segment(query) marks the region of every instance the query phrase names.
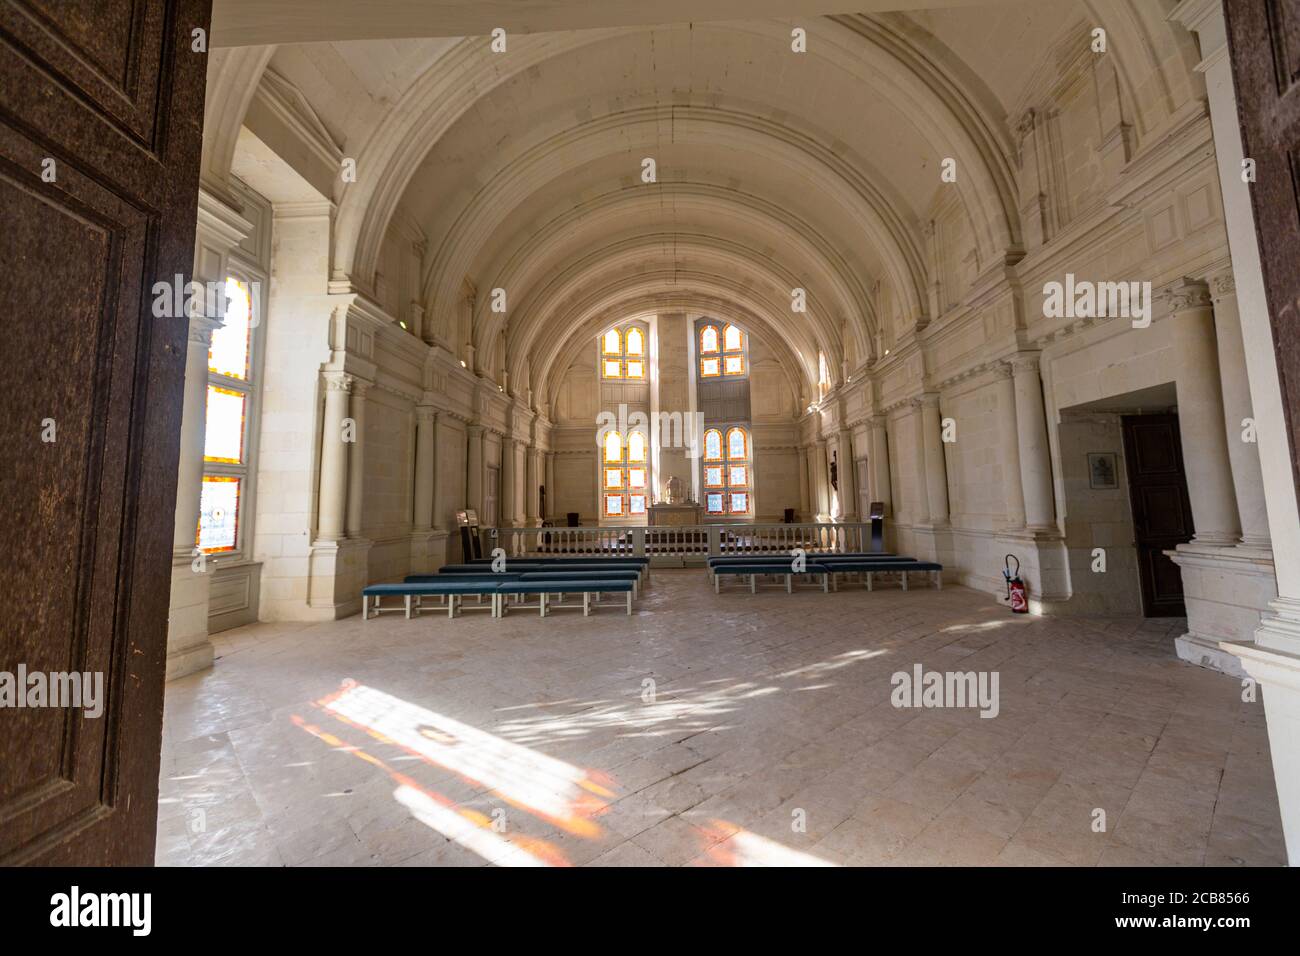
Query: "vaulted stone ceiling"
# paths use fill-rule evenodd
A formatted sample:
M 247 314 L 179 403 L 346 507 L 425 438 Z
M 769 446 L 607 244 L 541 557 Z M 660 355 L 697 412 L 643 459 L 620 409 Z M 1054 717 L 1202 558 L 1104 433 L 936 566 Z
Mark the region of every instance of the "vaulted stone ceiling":
M 372 10 L 374 22 L 360 34 L 392 38 L 216 51 L 208 102 L 246 101 L 263 70 L 299 93 L 341 155 L 357 159 L 357 181 L 330 185 L 337 210 L 333 273 L 364 290 L 373 279 L 385 236 L 398 219 L 413 224 L 426 239 L 420 291 L 427 321 L 438 336 L 452 326 L 467 287 L 475 289 L 474 341 L 484 356 L 504 337 L 510 378 L 544 396 L 579 342 L 633 309 L 725 309 L 773 345 L 794 379 L 813 384 L 818 349 L 850 372 L 876 357 L 884 287 L 890 308 L 911 329 L 930 320 L 931 260 L 926 223 L 942 189 L 953 190 L 963 209 L 978 271 L 1000 268 L 1022 255 L 1016 121 L 1038 69 L 1097 24 L 1108 26 L 1122 74 L 1164 76 L 1159 64 L 1189 55 L 1162 20 L 1168 3 L 1052 0 L 874 15 L 793 16 L 801 12 L 842 12 L 834 2 L 766 4 L 793 14 L 782 18 L 635 26 L 623 3 L 435 4 L 446 24 L 478 27 L 483 8 L 508 28 L 615 25 L 509 37 L 507 53 L 492 52 L 486 37 L 402 39 L 416 25 L 411 4 L 311 4 L 319 22 L 308 30 L 292 5 L 224 0 L 213 22 L 217 41 L 335 36 L 356 18 L 342 10 Z M 230 120 L 210 135 L 209 166 L 220 168 L 231 138 Z M 506 288 L 508 312 L 492 313 L 488 291 Z M 791 52 L 791 29 L 807 30 L 807 53 Z M 791 289 L 807 289 L 807 313 L 791 311 Z M 941 185 L 940 163 L 956 160 L 957 183 Z M 717 0 L 700 14 L 729 15 L 733 5 Z M 646 158 L 656 163 L 657 182 L 641 181 Z M 1136 116 L 1138 136 L 1159 118 Z M 1183 91 L 1170 88 L 1166 101 L 1172 113 Z M 856 1 L 854 7 L 909 6 Z

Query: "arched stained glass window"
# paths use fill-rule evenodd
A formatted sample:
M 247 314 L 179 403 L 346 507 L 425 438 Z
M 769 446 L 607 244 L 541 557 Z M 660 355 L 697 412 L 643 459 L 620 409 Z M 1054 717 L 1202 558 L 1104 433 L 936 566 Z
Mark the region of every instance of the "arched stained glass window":
M 647 374 L 646 347 L 646 337 L 643 328 L 631 327 L 624 334 L 617 328 L 607 330 L 600 338 L 600 365 L 602 378 L 607 379 L 645 380 Z
M 628 462 L 643 463 L 646 461 L 646 441 L 644 433 L 638 430 L 634 430 L 630 432 L 628 443 Z
M 706 513 L 712 515 L 746 516 L 752 514 L 753 510 L 750 436 L 745 428 L 733 425 L 726 432 L 726 456 L 723 462 L 720 448 L 715 460 L 710 461 L 707 453 L 709 432 L 706 432 L 706 458 L 703 469 Z M 710 429 L 721 445 L 721 430 Z
M 704 456 L 705 460 L 713 461 L 722 459 L 722 435 L 720 431 L 716 429 L 709 429 L 705 431 L 704 442 Z
M 603 439 L 601 478 L 601 495 L 603 516 L 609 518 L 643 517 L 648 513 L 649 470 L 646 461 L 645 435 L 639 431 L 630 431 L 626 445 L 619 431 L 609 431 Z
M 733 427 L 728 431 L 727 440 L 728 449 L 727 456 L 729 460 L 748 459 L 747 438 L 745 431 L 738 427 Z
M 725 376 L 741 376 L 747 373 L 745 332 L 735 325 L 727 324 L 720 334 L 717 325 L 707 324 L 700 327 L 699 338 L 699 376 L 703 379 Z
M 700 350 L 701 354 L 710 354 L 719 352 L 719 335 L 717 327 L 712 325 L 706 325 L 701 329 L 700 336 Z

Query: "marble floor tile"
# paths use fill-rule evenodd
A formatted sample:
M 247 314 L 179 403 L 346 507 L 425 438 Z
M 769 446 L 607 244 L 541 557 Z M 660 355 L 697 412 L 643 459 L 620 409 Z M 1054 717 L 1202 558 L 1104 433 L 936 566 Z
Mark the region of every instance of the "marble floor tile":
M 215 668 L 167 685 L 156 862 L 166 865 L 649 866 L 961 865 L 1283 865 L 1284 851 L 1261 703 L 1241 701 L 1237 681 L 1176 660 L 1177 621 L 1013 617 L 984 595 L 964 588 L 715 595 L 701 570 L 657 570 L 634 614 L 531 615 L 359 619 L 312 624 L 258 624 L 215 635 Z M 894 706 L 894 674 L 998 672 L 998 716 L 983 719 L 976 708 Z

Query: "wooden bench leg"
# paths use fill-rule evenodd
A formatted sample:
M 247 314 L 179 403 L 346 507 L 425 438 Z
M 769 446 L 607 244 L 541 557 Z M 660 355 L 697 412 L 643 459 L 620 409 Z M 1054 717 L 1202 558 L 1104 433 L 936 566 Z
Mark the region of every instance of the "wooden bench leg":
M 405 616 L 409 621 L 412 617 L 412 596 L 408 594 L 404 596 Z
M 716 573 L 713 577 L 713 582 L 715 593 L 716 594 L 720 593 L 720 578 Z
M 935 585 L 937 590 L 942 590 L 943 585 L 942 582 L 942 572 L 940 571 L 933 572 Z
M 627 592 L 626 597 L 626 613 L 629 617 L 632 613 L 632 609 L 633 597 L 631 592 Z
M 748 576 L 750 577 L 750 582 L 751 594 L 756 593 L 756 575 L 752 574 Z
M 792 574 L 785 574 L 785 581 L 787 593 L 792 593 Z
M 455 617 L 456 596 L 449 594 L 447 597 L 447 604 L 448 618 L 451 619 Z
M 908 589 L 908 573 L 905 569 L 902 573 L 902 590 L 907 591 Z
M 829 573 L 824 573 L 820 576 L 822 577 L 823 591 L 825 593 L 829 593 L 829 588 L 828 581 Z
M 590 615 L 590 592 L 584 591 L 583 594 L 583 614 L 585 618 Z

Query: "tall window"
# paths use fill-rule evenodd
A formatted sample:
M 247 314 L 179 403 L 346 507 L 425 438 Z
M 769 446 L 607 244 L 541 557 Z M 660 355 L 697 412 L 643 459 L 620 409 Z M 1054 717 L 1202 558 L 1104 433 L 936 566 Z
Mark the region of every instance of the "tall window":
M 601 373 L 603 379 L 625 379 L 637 381 L 646 379 L 646 361 L 647 357 L 645 332 L 641 328 L 633 326 L 624 332 L 616 328 L 607 330 L 601 337 Z
M 713 378 L 723 376 L 738 376 L 746 374 L 745 337 L 743 331 L 733 325 L 728 324 L 720 331 L 716 325 L 706 324 L 700 328 L 698 345 L 699 353 L 699 373 L 701 378 Z
M 746 429 L 737 425 L 725 429 L 711 428 L 705 430 L 703 464 L 706 512 L 710 515 L 746 516 L 752 513 L 752 453 L 750 436 Z
M 620 432 L 612 430 L 606 433 L 602 441 L 602 513 L 607 518 L 635 517 L 642 518 L 646 515 L 648 499 L 648 461 L 646 436 L 642 431 L 632 430 L 625 438 Z
M 241 547 L 241 518 L 249 472 L 249 424 L 254 385 L 252 373 L 253 311 L 255 305 L 248 281 L 231 276 L 226 279 L 224 325 L 213 332 L 209 352 L 209 370 L 205 417 L 204 469 L 196 544 L 205 553 L 233 552 Z

